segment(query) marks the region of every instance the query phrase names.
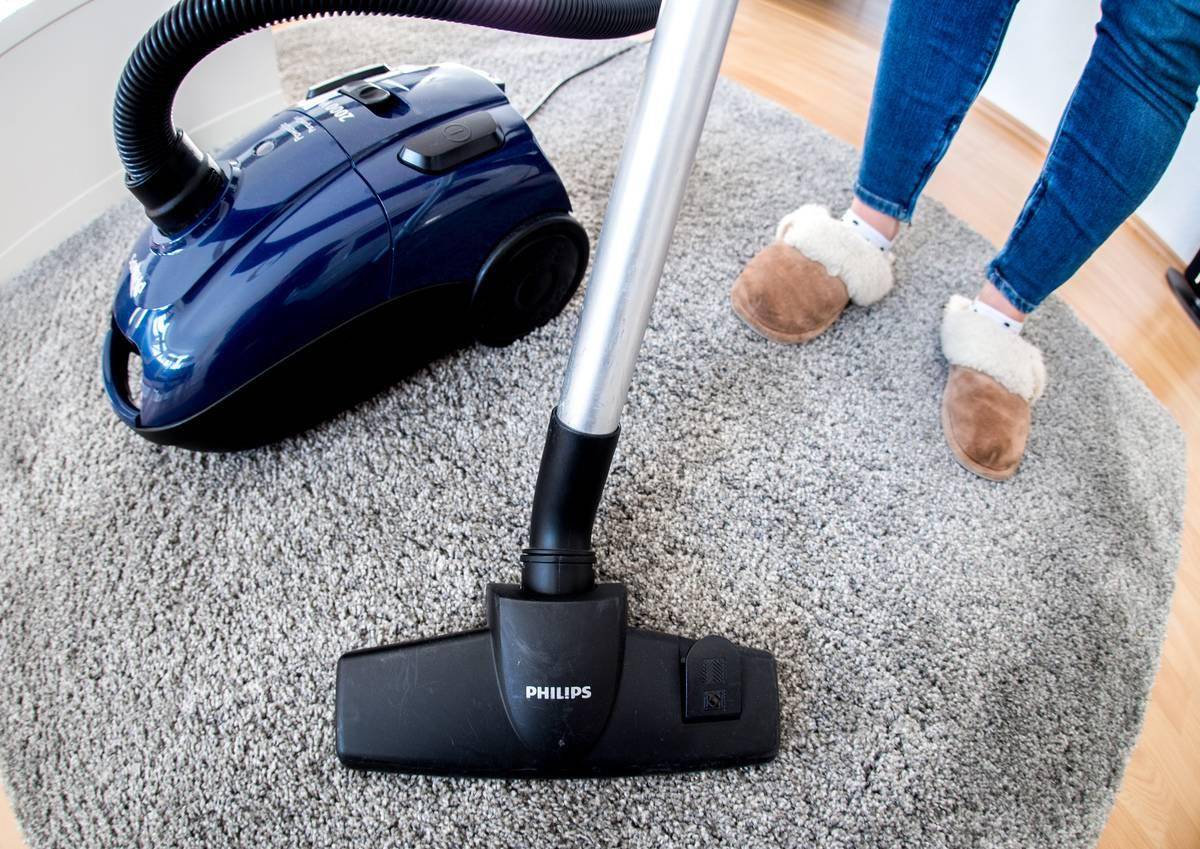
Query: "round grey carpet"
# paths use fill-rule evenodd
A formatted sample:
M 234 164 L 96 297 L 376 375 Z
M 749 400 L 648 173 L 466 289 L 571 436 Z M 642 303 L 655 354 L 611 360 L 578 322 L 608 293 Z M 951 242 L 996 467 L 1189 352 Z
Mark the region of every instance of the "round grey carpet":
M 1184 483 L 1183 440 L 1171 420 L 1134 377 L 1056 300 L 1026 330 L 1045 351 L 1051 385 L 1037 410 L 1026 466 L 1011 484 L 991 484 L 960 470 L 943 444 L 937 411 L 946 369 L 936 345 L 940 308 L 950 293 L 972 290 L 991 251 L 984 240 L 929 201 L 897 248 L 898 290 L 873 309 L 851 309 L 831 331 L 807 347 L 778 347 L 753 336 L 730 313 L 726 291 L 742 264 L 770 238 L 774 220 L 803 201 L 846 204 L 856 152 L 727 81 L 719 87 L 630 400 L 597 538 L 603 577 L 629 582 L 634 623 L 694 636 L 717 632 L 778 654 L 784 729 L 779 760 L 761 768 L 646 779 L 552 782 L 450 780 L 348 772 L 335 761 L 332 673 L 342 651 L 481 625 L 484 582 L 516 579 L 544 425 L 555 398 L 580 304 L 532 338 L 501 351 L 474 349 L 449 358 L 310 434 L 250 454 L 202 457 L 141 442 L 108 411 L 97 367 L 106 312 L 123 258 L 142 222 L 131 204 L 116 208 L 0 290 L 0 757 L 13 801 L 32 847 L 569 846 L 1084 847 L 1097 837 L 1138 730 L 1160 647 L 1177 557 Z M 453 27 L 372 20 L 310 23 L 280 33 L 280 56 L 291 97 L 307 83 L 368 62 L 466 61 L 506 78 L 517 104 L 530 104 L 552 81 L 616 46 L 548 41 Z M 568 85 L 533 121 L 589 232 L 596 235 L 646 50 L 639 49 Z

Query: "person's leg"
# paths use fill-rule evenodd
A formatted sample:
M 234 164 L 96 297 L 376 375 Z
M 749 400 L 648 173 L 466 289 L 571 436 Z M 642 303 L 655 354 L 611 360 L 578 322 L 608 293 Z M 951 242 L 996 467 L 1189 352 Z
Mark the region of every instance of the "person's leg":
M 1039 351 L 1010 331 L 1073 274 L 1096 249 L 1148 196 L 1171 160 L 1195 104 L 1200 83 L 1200 0 L 1104 0 L 1093 51 L 1059 126 L 1042 171 L 1004 247 L 987 269 L 988 278 L 973 305 L 961 297 L 948 304 L 942 330 L 943 350 L 952 366 L 943 401 L 943 421 L 948 443 L 962 464 L 978 474 L 999 479 L 1012 477 L 1023 455 L 1029 427 L 1029 405 L 1040 395 L 1046 379 Z M 981 302 L 1002 314 L 989 317 Z M 1006 318 L 1018 322 L 1013 328 L 1002 327 Z
M 1061 121 L 1043 169 L 1002 251 L 989 266 L 988 276 L 995 289 L 1022 313 L 1030 313 L 1052 292 L 1068 280 L 1091 255 L 1146 199 L 1171 161 L 1196 102 L 1200 78 L 1200 0 L 1105 0 L 1093 51 Z
M 1017 0 L 893 0 L 876 80 L 862 160 L 852 206 L 842 220 L 833 219 L 826 208 L 808 204 L 785 217 L 777 228 L 776 241 L 753 258 L 734 284 L 731 294 L 732 309 L 756 332 L 778 342 L 805 342 L 831 326 L 850 301 L 865 306 L 881 299 L 893 286 L 889 248 L 901 221 L 907 221 L 920 194 L 989 73 Z
M 891 5 L 873 94 L 853 205 L 896 233 L 900 222 L 909 222 L 920 195 L 990 73 L 1016 5 L 1016 0 L 895 0 Z

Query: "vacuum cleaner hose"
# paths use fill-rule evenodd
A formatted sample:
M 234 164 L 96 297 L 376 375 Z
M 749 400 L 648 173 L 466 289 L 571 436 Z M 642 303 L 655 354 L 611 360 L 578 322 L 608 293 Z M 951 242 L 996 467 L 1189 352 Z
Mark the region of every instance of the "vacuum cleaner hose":
M 598 39 L 628 36 L 654 28 L 661 0 L 180 0 L 153 25 L 136 47 L 124 69 L 114 101 L 114 134 L 128 189 L 143 203 L 151 220 L 167 233 L 184 229 L 203 213 L 223 190 L 226 179 L 211 157 L 205 154 L 172 123 L 172 104 L 177 91 L 188 72 L 211 52 L 242 35 L 273 24 L 296 19 L 345 14 L 392 15 L 444 20 L 530 34 L 577 39 Z

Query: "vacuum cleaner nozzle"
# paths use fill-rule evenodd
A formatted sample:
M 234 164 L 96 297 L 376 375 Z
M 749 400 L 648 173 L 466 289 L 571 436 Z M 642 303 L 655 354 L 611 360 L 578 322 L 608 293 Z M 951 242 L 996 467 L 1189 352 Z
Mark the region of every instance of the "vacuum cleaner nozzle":
M 548 428 L 534 499 L 529 548 L 523 554 L 522 584 L 490 584 L 487 591 L 487 629 L 343 654 L 337 669 L 336 736 L 338 756 L 346 766 L 410 772 L 491 776 L 585 776 L 677 771 L 760 763 L 774 758 L 779 745 L 779 705 L 775 659 L 766 652 L 740 647 L 717 635 L 697 640 L 627 627 L 627 594 L 623 583 L 595 584 L 590 534 L 618 436 L 581 433 L 565 425 L 554 411 Z
M 647 773 L 734 766 L 768 761 L 777 754 L 779 734 L 776 665 L 770 653 L 739 647 L 719 636 L 697 640 L 626 627 L 626 590 L 621 583 L 605 583 L 571 596 L 545 596 L 508 584 L 491 584 L 487 592 L 487 629 L 346 653 L 338 663 L 336 704 L 337 754 L 346 766 L 420 773 L 491 776 L 580 776 Z

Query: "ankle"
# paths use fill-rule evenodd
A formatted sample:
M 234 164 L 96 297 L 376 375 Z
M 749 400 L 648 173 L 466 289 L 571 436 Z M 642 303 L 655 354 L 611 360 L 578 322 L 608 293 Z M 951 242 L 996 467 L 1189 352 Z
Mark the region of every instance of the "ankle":
M 850 228 L 869 245 L 883 253 L 888 253 L 892 249 L 894 240 L 878 230 L 868 222 L 856 214 L 852 209 L 848 209 L 842 216 L 841 221 Z
M 889 241 L 894 240 L 899 233 L 900 223 L 897 219 L 873 208 L 862 202 L 858 197 L 854 197 L 848 209 Z
M 1012 333 L 1020 334 L 1024 324 L 1027 314 L 1016 307 L 1009 301 L 1005 295 L 989 281 L 981 288 L 972 305 L 972 311 L 985 317 Z

